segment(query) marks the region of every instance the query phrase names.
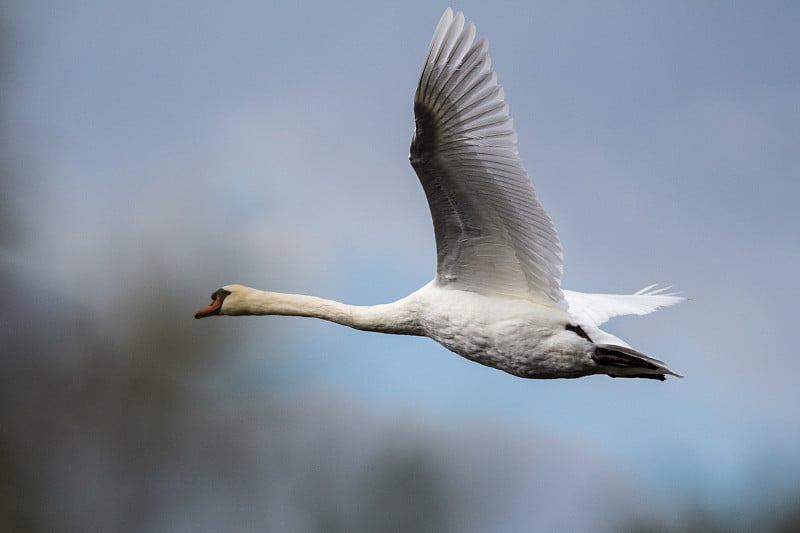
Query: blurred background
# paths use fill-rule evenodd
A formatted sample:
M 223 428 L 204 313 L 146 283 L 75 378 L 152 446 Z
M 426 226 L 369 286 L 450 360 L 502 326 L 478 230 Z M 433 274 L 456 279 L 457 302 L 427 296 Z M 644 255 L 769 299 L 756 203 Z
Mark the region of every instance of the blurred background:
M 0 530 L 13 532 L 88 531 L 482 532 L 557 531 L 800 531 L 800 423 L 797 380 L 800 364 L 793 332 L 798 295 L 800 160 L 800 5 L 794 2 L 465 2 L 458 6 L 490 41 L 492 56 L 519 134 L 521 156 L 565 244 L 565 287 L 590 292 L 631 292 L 651 283 L 670 285 L 692 300 L 648 317 L 614 319 L 608 329 L 687 376 L 681 381 L 615 380 L 600 376 L 576 380 L 526 381 L 462 360 L 429 340 L 361 333 L 307 318 L 192 319 L 214 289 L 231 282 L 370 305 L 395 300 L 431 280 L 436 257 L 425 197 L 406 158 L 413 124 L 411 99 L 430 36 L 447 3 L 227 2 L 71 2 L 56 0 L 0 3 L 0 442 Z

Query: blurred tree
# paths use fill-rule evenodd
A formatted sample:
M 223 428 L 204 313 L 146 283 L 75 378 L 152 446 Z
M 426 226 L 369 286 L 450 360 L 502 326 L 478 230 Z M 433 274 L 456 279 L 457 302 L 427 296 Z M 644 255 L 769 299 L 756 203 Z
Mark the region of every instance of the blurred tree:
M 775 533 L 795 533 L 800 532 L 800 494 L 796 494 L 792 501 L 792 502 L 785 512 L 776 517 L 776 522 Z
M 399 533 L 411 531 L 422 533 L 433 533 L 451 530 L 447 521 L 448 510 L 446 505 L 450 488 L 445 484 L 448 477 L 437 465 L 425 450 L 412 448 L 404 449 L 395 449 L 388 447 L 368 468 L 363 480 L 361 488 L 364 497 L 360 502 L 361 511 L 359 532 L 379 531 L 390 533 Z
M 195 323 L 184 310 L 163 303 L 155 313 L 149 299 L 121 293 L 115 312 L 125 316 L 111 336 L 86 321 L 80 303 L 59 298 L 56 292 L 6 270 L 0 281 L 5 303 L 0 309 L 0 340 L 2 344 L 0 392 L 0 531 L 162 531 L 172 523 L 180 531 L 261 531 L 280 525 L 281 531 L 446 531 L 445 473 L 437 471 L 435 458 L 423 449 L 395 449 L 378 454 L 353 486 L 341 481 L 352 474 L 330 466 L 354 461 L 340 454 L 360 454 L 353 444 L 332 445 L 331 434 L 315 437 L 321 445 L 298 446 L 291 443 L 299 427 L 318 423 L 303 419 L 286 406 L 276 409 L 267 394 L 237 399 L 202 386 L 207 375 L 222 371 L 236 345 L 230 337 L 193 335 Z M 276 511 L 287 499 L 294 510 L 286 520 Z M 154 293 L 169 294 L 171 283 L 164 282 Z M 149 273 L 158 280 L 170 279 L 155 269 Z M 174 294 L 163 302 L 183 300 Z M 355 502 L 341 507 L 333 502 Z M 354 436 L 338 435 L 346 441 Z
M 11 156 L 12 146 L 8 104 L 8 99 L 0 96 L 0 197 L 3 204 L 0 208 L 0 252 L 9 244 L 13 233 L 14 224 L 8 199 L 12 193 L 12 173 Z M 0 95 L 4 95 L 9 85 L 12 66 L 11 62 L 12 56 L 11 52 L 12 30 L 9 18 L 9 10 L 7 4 L 3 3 L 0 6 Z

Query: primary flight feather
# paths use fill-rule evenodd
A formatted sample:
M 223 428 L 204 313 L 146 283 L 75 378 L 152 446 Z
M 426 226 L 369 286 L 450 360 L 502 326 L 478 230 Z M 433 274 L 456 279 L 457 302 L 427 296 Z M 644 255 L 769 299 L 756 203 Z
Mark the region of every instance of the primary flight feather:
M 642 315 L 679 302 L 683 298 L 649 287 L 631 295 L 591 294 L 561 290 L 562 249 L 555 227 L 537 198 L 517 152 L 517 139 L 503 93 L 492 68 L 486 39 L 475 42 L 475 25 L 447 8 L 434 31 L 414 98 L 415 127 L 409 158 L 425 192 L 433 221 L 437 251 L 437 267 L 435 279 L 409 296 L 392 303 L 373 306 L 355 306 L 311 296 L 262 291 L 239 285 L 227 285 L 212 294 L 212 304 L 196 313 L 195 318 L 217 315 L 288 315 L 320 318 L 359 329 L 389 333 L 428 336 L 463 357 L 517 376 L 529 378 L 571 378 L 594 374 L 664 380 L 666 375 L 679 376 L 658 360 L 636 351 L 620 339 L 598 328 L 608 318 L 628 314 Z

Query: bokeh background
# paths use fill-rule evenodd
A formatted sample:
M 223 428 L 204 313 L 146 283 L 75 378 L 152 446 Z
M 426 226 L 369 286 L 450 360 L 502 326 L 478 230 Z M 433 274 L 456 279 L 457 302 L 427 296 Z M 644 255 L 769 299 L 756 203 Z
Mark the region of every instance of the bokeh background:
M 276 291 L 309 293 L 362 305 L 398 299 L 431 279 L 435 260 L 432 229 L 422 191 L 407 160 L 415 82 L 434 26 L 447 4 L 440 2 L 123 2 L 3 1 L 0 16 L 0 527 L 4 531 L 147 531 L 425 532 L 800 530 L 800 424 L 796 328 L 800 178 L 800 4 L 793 2 L 464 2 L 458 5 L 490 40 L 492 56 L 519 132 L 521 155 L 565 245 L 565 287 L 592 292 L 630 292 L 654 282 L 671 285 L 691 300 L 648 317 L 615 319 L 608 328 L 687 376 L 683 381 L 615 380 L 600 376 L 571 381 L 525 381 L 463 360 L 426 339 L 365 334 L 317 321 L 284 317 L 193 320 L 192 315 L 220 285 L 237 282 Z

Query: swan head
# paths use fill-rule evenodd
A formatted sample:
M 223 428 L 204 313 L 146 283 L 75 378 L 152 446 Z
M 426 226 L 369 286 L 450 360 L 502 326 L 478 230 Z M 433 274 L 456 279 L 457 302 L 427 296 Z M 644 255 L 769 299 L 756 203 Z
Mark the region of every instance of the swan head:
M 228 297 L 234 292 L 228 287 L 224 287 L 217 290 L 213 293 L 211 295 L 212 302 L 208 305 L 195 313 L 194 317 L 198 319 L 210 316 L 223 314 L 223 304 Z

